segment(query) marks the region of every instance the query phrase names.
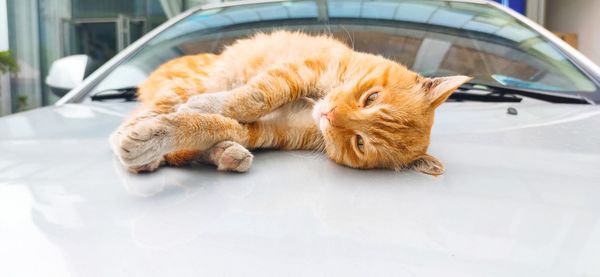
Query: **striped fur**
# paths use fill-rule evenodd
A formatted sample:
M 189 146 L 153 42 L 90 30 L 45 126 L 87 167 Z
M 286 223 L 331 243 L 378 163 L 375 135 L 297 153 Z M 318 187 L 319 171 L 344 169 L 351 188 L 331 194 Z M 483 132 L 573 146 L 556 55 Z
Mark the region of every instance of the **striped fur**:
M 462 76 L 431 79 L 425 78 L 397 63 L 379 56 L 354 51 L 344 44 L 330 37 L 278 31 L 240 40 L 229 46 L 220 55 L 204 54 L 181 57 L 166 63 L 153 72 L 139 90 L 140 108 L 111 137 L 113 148 L 123 163 L 133 171 L 151 171 L 163 163 L 181 165 L 205 156 L 217 142 L 226 141 L 251 149 L 262 148 L 323 150 L 329 157 L 338 163 L 357 168 L 388 168 L 399 169 L 409 167 L 428 174 L 439 175 L 444 171 L 441 163 L 426 153 L 435 109 L 459 86 L 471 78 Z M 220 92 L 217 97 L 209 97 L 215 92 Z

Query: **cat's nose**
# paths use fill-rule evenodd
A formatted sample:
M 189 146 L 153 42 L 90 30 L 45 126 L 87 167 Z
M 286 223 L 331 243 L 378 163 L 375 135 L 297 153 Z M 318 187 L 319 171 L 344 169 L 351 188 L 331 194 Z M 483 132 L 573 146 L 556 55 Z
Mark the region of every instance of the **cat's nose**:
M 335 107 L 330 110 L 331 111 L 326 112 L 322 112 L 321 115 L 322 119 L 323 117 L 326 118 L 331 124 L 335 120 L 335 116 L 334 113 Z

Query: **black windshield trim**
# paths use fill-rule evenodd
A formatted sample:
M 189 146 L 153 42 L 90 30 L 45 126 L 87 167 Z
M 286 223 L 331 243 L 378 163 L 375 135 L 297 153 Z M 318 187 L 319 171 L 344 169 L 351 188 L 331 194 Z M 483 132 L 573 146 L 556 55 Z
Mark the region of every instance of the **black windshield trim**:
M 488 91 L 492 94 L 503 96 L 510 95 L 514 95 L 537 99 L 553 103 L 570 104 L 595 104 L 595 102 L 589 99 L 576 94 L 567 94 L 533 90 L 509 87 L 498 86 L 480 83 L 474 83 L 470 82 L 462 85 L 459 90 L 463 92 L 471 90 L 483 90 Z
M 93 94 L 90 98 L 93 101 L 102 101 L 109 100 L 122 99 L 126 101 L 135 101 L 137 98 L 137 93 L 138 87 L 123 87 L 125 88 L 110 89 L 97 92 Z

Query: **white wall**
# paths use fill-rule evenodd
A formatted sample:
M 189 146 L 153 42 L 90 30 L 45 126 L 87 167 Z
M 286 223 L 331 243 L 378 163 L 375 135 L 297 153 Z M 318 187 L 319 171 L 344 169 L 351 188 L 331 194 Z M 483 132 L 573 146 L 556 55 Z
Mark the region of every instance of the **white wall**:
M 546 28 L 553 31 L 572 33 L 577 33 L 579 42 L 579 50 L 585 55 L 600 66 L 600 0 L 546 0 L 546 17 L 545 15 Z

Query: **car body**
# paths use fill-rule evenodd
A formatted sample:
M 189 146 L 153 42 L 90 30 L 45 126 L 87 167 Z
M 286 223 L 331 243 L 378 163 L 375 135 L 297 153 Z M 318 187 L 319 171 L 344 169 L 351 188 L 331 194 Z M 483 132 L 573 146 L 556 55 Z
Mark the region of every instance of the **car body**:
M 243 19 L 243 12 L 262 5 L 277 14 L 276 9 L 313 2 L 317 19 L 335 12 L 322 13 L 323 5 L 336 5 L 336 11 L 353 10 L 342 6 L 368 3 L 391 4 L 384 1 L 276 2 L 211 4 L 191 10 L 164 24 L 112 59 L 64 97 L 57 105 L 0 118 L 0 276 L 425 276 L 600 276 L 600 142 L 600 109 L 597 105 L 551 103 L 526 97 L 519 102 L 446 102 L 437 111 L 429 151 L 446 165 L 446 173 L 438 178 L 409 171 L 357 170 L 335 164 L 320 153 L 300 151 L 256 151 L 251 171 L 241 174 L 219 172 L 206 164 L 180 168 L 162 168 L 154 173 L 137 175 L 128 173 L 110 151 L 108 136 L 134 107 L 136 102 L 92 102 L 89 96 L 111 87 L 101 85 L 108 80 L 123 86 L 143 80 L 134 67 L 125 67 L 155 41 L 177 40 L 163 34 L 199 25 L 180 25 L 199 13 L 201 18 L 229 11 L 238 12 L 232 21 Z M 579 87 L 588 92 L 548 92 L 596 103 L 599 72 L 596 65 L 542 28 L 497 4 L 481 1 L 447 1 L 442 11 L 449 12 L 457 5 L 480 5 L 514 19 L 551 45 L 580 75 L 565 77 L 588 81 Z M 519 88 L 532 93 L 549 85 L 540 80 L 535 87 Z M 241 21 L 234 31 L 244 30 L 247 21 Z M 407 14 L 421 19 L 425 16 L 416 12 Z M 439 5 L 402 1 L 412 5 Z

